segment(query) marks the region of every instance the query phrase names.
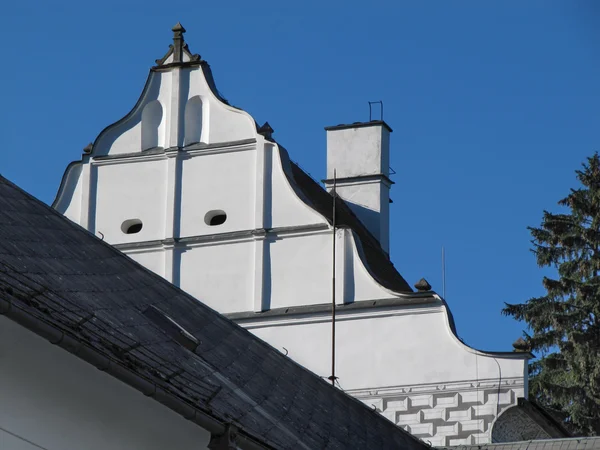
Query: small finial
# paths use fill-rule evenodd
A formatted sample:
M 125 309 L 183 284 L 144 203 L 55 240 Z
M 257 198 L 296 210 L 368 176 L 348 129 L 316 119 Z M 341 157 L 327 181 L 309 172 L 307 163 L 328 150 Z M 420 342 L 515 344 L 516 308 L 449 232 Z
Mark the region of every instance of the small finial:
M 93 148 L 93 144 L 91 143 L 88 144 L 88 145 L 84 147 L 83 152 L 85 154 L 89 154 L 91 153 Z
M 429 291 L 431 290 L 431 286 L 427 281 L 425 278 L 421 278 L 414 286 L 419 292 L 424 292 Z
M 267 139 L 271 140 L 272 139 L 272 135 L 274 131 L 273 129 L 268 122 L 266 122 L 258 129 L 258 133 L 262 135 Z
M 173 38 L 173 63 L 181 63 L 183 60 L 183 53 L 185 44 L 183 35 L 186 31 L 179 21 L 172 29 L 173 33 L 174 33 Z
M 528 343 L 521 337 L 520 336 L 512 345 L 513 347 L 515 352 L 527 352 L 531 351 L 531 347 L 529 343 Z
M 194 63 L 202 62 L 201 58 L 199 54 L 192 54 L 189 49 L 188 45 L 185 41 L 183 36 L 186 30 L 180 22 L 176 22 L 178 23 L 172 27 L 173 35 L 173 44 L 170 45 L 168 51 L 161 59 L 157 59 L 156 62 L 157 66 L 162 66 L 168 64 L 180 64 L 185 62 Z M 184 61 L 184 57 L 187 57 L 187 61 Z
M 177 22 L 177 24 L 173 26 L 172 31 L 175 33 L 185 33 L 186 31 L 186 29 L 182 26 L 180 22 Z

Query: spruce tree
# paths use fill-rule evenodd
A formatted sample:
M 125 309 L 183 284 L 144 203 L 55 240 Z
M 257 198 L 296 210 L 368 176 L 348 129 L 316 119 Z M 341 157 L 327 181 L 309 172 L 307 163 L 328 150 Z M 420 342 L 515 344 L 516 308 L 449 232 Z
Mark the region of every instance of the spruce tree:
M 508 304 L 502 312 L 528 324 L 528 331 L 524 333 L 526 342 L 538 358 L 530 363 L 530 397 L 560 417 L 571 431 L 579 435 L 600 435 L 600 189 L 600 158 L 597 152 L 576 173 L 581 187 L 571 190 L 569 195 L 557 203 L 565 208 L 564 214 L 553 214 L 545 210 L 540 228 L 529 227 L 532 237 L 533 251 L 540 267 L 550 267 L 556 269 L 556 278 L 544 277 L 542 282 L 547 294 L 529 300 L 521 304 Z

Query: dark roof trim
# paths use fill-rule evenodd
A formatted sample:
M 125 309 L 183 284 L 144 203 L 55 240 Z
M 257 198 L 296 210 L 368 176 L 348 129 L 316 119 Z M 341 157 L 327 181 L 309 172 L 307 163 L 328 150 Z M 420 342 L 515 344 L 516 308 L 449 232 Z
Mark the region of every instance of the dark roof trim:
M 389 177 L 382 173 L 378 173 L 380 174 L 375 174 L 358 176 L 348 177 L 344 177 L 332 179 L 323 179 L 322 182 L 328 184 L 338 183 L 340 184 L 356 182 L 365 181 L 383 181 L 390 185 L 396 184 Z
M 376 309 L 388 307 L 392 307 L 427 304 L 439 301 L 430 293 L 414 293 L 407 297 L 376 300 L 368 300 L 336 305 L 336 311 L 340 313 Z M 325 303 L 326 304 L 308 305 L 277 308 L 262 312 L 256 312 L 252 311 L 223 314 L 228 318 L 235 321 L 296 316 L 319 313 L 324 314 L 328 314 L 331 310 L 331 304 Z
M 3 315 L 36 334 L 104 372 L 160 403 L 190 421 L 209 431 L 213 435 L 222 435 L 226 433 L 228 424 L 224 423 L 199 408 L 191 406 L 154 383 L 99 352 L 81 341 L 67 334 L 63 331 L 28 313 L 13 305 L 11 301 L 0 297 L 0 315 Z M 238 430 L 238 439 L 241 447 L 250 450 L 260 450 L 271 449 L 274 448 L 248 435 L 242 430 Z
M 388 129 L 389 132 L 393 132 L 392 128 L 384 121 L 380 120 L 374 120 L 369 122 L 357 122 L 350 124 L 341 124 L 333 126 L 330 126 L 323 128 L 327 131 L 331 131 L 338 130 L 359 128 L 377 126 L 382 126 Z
M 182 62 L 176 62 L 165 64 L 154 66 L 150 69 L 153 72 L 164 72 L 168 71 L 173 68 L 193 68 L 202 66 L 205 61 L 200 60 L 196 61 L 192 61 Z

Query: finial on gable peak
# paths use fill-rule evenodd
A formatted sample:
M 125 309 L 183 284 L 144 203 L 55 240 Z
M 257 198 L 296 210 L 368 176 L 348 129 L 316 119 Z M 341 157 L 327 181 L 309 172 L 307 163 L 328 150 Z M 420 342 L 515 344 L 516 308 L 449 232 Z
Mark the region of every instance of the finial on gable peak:
M 414 286 L 419 292 L 426 292 L 431 290 L 431 286 L 427 281 L 425 278 L 421 278 Z
M 172 30 L 175 34 L 180 33 L 185 33 L 186 31 L 186 30 L 179 21 L 177 24 L 173 26 Z
M 258 133 L 264 136 L 267 140 L 272 140 L 272 135 L 274 131 L 273 129 L 268 122 L 265 122 L 262 126 L 257 129 Z
M 201 60 L 200 55 L 191 53 L 188 46 L 185 42 L 183 34 L 187 31 L 179 21 L 177 24 L 172 27 L 173 35 L 173 44 L 169 45 L 169 50 L 163 58 L 156 60 L 156 64 L 159 66 L 170 64 L 178 64 L 190 62 L 197 62 Z

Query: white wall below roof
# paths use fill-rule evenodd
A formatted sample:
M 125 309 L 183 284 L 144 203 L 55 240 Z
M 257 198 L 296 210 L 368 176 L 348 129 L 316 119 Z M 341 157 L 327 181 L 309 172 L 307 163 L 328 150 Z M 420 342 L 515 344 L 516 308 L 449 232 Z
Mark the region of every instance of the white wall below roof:
M 43 448 L 50 450 L 162 450 L 166 449 L 189 450 L 206 449 L 210 438 L 210 433 L 148 397 L 75 357 L 4 317 L 0 316 L 0 450 L 30 450 Z
M 178 250 L 173 263 L 180 265 L 180 286 L 187 292 L 218 311 L 248 311 L 253 309 L 253 290 L 254 240 L 217 245 L 209 244 L 191 247 L 186 250 Z
M 427 305 L 365 309 L 338 313 L 336 324 L 336 375 L 342 388 L 370 405 L 374 404 L 388 418 L 419 437 L 430 440 L 435 445 L 452 445 L 490 442 L 491 427 L 496 416 L 525 395 L 524 379 L 527 360 L 515 354 L 503 355 L 485 354 L 467 347 L 454 336 L 448 324 L 445 307 L 440 302 Z M 331 374 L 331 319 L 328 313 L 312 313 L 302 316 L 247 319 L 239 323 L 245 327 L 296 361 L 324 378 Z

